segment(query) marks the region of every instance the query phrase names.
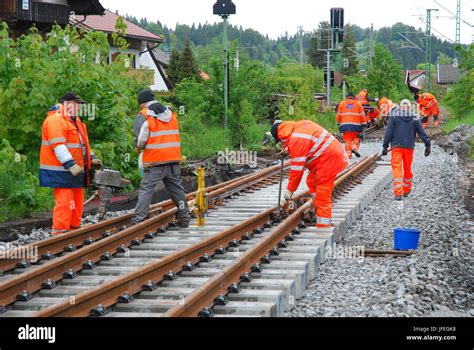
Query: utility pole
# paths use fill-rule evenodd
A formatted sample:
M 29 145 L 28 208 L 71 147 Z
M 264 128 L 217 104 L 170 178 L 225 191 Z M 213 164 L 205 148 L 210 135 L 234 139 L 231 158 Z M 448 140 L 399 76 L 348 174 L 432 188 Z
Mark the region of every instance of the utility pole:
M 371 66 L 373 62 L 373 58 L 375 57 L 375 37 L 374 28 L 373 24 L 371 24 L 370 41 L 370 48 L 369 61 L 369 65 Z
M 426 37 L 427 42 L 426 47 L 426 65 L 427 73 L 426 71 L 427 77 L 427 90 L 431 92 L 431 71 L 432 49 L 432 40 L 431 17 L 431 13 L 439 11 L 439 9 L 427 9 L 426 26 L 426 31 L 427 39 Z
M 229 54 L 228 31 L 228 20 L 229 16 L 236 13 L 236 6 L 232 2 L 232 0 L 217 0 L 213 7 L 213 15 L 219 15 L 223 20 L 223 32 L 224 60 L 224 124 L 224 128 L 227 129 L 228 125 L 229 94 Z
M 223 28 L 224 44 L 224 56 L 225 54 L 224 63 L 224 106 L 225 110 L 224 119 L 224 128 L 227 129 L 228 125 L 228 119 L 229 97 L 229 50 L 228 45 L 229 47 L 228 40 L 228 16 L 222 16 L 224 29 Z
M 461 0 L 457 0 L 456 20 L 456 31 L 455 42 L 456 44 L 460 44 L 461 40 Z
M 304 65 L 304 41 L 303 43 L 304 36 L 303 38 L 304 34 L 303 28 L 301 25 L 298 29 L 300 38 L 300 64 L 303 65 Z
M 332 73 L 331 68 L 331 50 L 327 50 L 327 102 L 329 107 L 331 104 L 331 77 Z M 333 32 L 331 29 L 331 37 L 333 33 Z

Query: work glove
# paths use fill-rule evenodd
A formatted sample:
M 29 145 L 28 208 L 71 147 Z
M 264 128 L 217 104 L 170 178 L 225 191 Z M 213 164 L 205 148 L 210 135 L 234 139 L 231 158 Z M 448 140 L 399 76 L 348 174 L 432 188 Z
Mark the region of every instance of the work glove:
M 76 164 L 74 164 L 69 170 L 73 176 L 77 176 L 83 173 L 84 171 L 84 169 L 80 166 Z
M 428 157 L 431 153 L 431 147 L 426 147 L 425 150 L 425 157 Z
M 91 162 L 92 165 L 97 166 L 102 166 L 102 161 L 98 159 L 93 159 Z
M 382 153 L 383 157 L 384 156 L 388 155 L 388 149 L 385 147 L 384 146 Z
M 286 190 L 284 195 L 284 199 L 287 201 L 290 201 L 291 200 L 293 196 L 293 192 L 289 191 L 291 190 Z

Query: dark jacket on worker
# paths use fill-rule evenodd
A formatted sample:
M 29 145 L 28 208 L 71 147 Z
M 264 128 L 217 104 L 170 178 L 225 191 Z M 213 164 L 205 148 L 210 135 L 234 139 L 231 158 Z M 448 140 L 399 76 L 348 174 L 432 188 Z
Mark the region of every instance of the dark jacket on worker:
M 389 146 L 410 149 L 414 149 L 416 137 L 418 135 L 424 143 L 426 147 L 431 147 L 431 142 L 422 125 L 421 120 L 413 112 L 402 110 L 399 108 L 395 108 L 389 115 L 389 123 L 385 135 L 383 143 L 383 148 L 388 148 Z

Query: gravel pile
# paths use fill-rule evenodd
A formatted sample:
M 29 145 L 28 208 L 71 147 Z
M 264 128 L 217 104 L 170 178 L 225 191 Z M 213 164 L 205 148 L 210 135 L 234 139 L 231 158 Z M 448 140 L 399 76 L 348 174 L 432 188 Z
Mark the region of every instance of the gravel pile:
M 394 201 L 392 187 L 388 188 L 364 213 L 361 219 L 354 224 L 339 247 L 364 246 L 368 249 L 393 249 L 393 228 L 398 227 L 416 227 L 422 231 L 419 253 L 409 258 L 332 259 L 322 265 L 319 277 L 308 287 L 307 294 L 298 304 L 290 316 L 295 317 L 327 316 L 342 317 L 389 317 L 400 316 L 405 317 L 422 316 L 439 317 L 474 316 L 472 304 L 472 273 L 471 260 L 472 244 L 470 215 L 463 207 L 463 192 L 458 185 L 460 178 L 466 174 L 457 166 L 458 158 L 447 154 L 440 148 L 434 145 L 432 156 L 424 158 L 424 145 L 417 145 L 414 166 L 414 187 L 411 197 L 404 201 L 402 211 L 400 204 Z M 367 154 L 381 151 L 381 143 L 370 143 L 363 146 L 362 153 Z
M 10 242 L 10 246 L 20 246 L 33 243 L 50 238 L 52 236 L 51 232 L 51 228 L 39 228 L 34 230 L 29 234 L 18 234 L 17 240 Z M 82 226 L 98 223 L 99 221 L 99 214 L 89 215 L 82 219 Z M 124 211 L 110 212 L 106 213 L 104 220 L 106 220 L 125 215 L 134 211 L 132 210 L 128 211 Z M 2 246 L 7 247 L 6 245 L 0 245 L 0 250 Z

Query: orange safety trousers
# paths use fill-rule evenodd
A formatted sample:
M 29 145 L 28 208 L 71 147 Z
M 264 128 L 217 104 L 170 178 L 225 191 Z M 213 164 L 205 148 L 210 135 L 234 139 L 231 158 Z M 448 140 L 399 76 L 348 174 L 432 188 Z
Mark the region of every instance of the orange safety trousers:
M 411 169 L 413 160 L 414 151 L 413 149 L 397 148 L 392 149 L 392 157 L 391 162 L 394 180 L 394 192 L 396 196 L 402 196 L 405 192 L 405 194 L 409 194 L 411 192 L 413 184 L 413 174 Z
M 360 141 L 359 137 L 360 133 L 358 132 L 344 132 L 343 134 L 343 138 L 345 145 L 345 149 L 348 160 L 352 158 L 352 152 L 353 150 L 358 152 L 360 149 Z
M 318 178 L 315 172 L 311 172 L 307 177 L 307 184 L 309 189 L 311 193 L 315 193 L 315 197 L 313 203 L 316 207 L 317 212 L 318 222 L 316 226 L 322 228 L 327 227 L 331 227 L 332 209 L 332 194 L 334 189 L 336 176 L 328 178 Z
M 53 221 L 52 234 L 58 234 L 65 233 L 80 228 L 81 224 L 84 201 L 84 189 L 82 188 L 77 189 L 59 188 L 54 188 L 55 207 L 53 213 Z

